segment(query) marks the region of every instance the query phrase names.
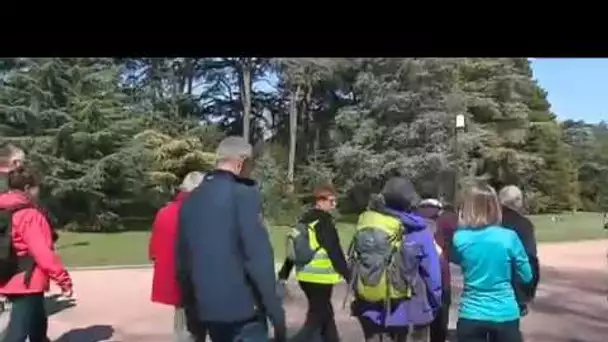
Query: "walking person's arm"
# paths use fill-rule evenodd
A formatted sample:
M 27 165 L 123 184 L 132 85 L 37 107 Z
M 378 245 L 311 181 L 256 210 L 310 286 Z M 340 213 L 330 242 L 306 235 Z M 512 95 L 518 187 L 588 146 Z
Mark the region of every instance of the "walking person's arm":
M 162 235 L 158 232 L 162 229 L 160 228 L 161 224 L 161 218 L 163 214 L 164 208 L 161 208 L 157 213 L 153 222 L 152 227 L 148 249 L 148 256 L 150 261 L 155 261 L 156 257 L 156 252 L 158 249 L 159 244 L 162 239 L 158 236 Z
M 537 243 L 533 223 L 528 219 L 522 216 L 521 219 L 515 227 L 514 230 L 520 241 L 528 258 L 532 273 L 532 279 L 530 282 L 522 281 L 522 283 L 528 283 L 522 288 L 526 292 L 526 296 L 530 298 L 534 298 L 537 286 L 540 279 L 540 267 L 537 252 Z
M 329 258 L 335 271 L 343 277 L 348 284 L 350 281 L 350 274 L 346 258 L 342 249 L 339 237 L 335 225 L 331 219 L 323 217 L 319 220 L 315 230 L 319 244 L 326 250 Z
M 276 292 L 276 284 L 274 258 L 273 252 L 268 233 L 262 220 L 260 192 L 253 186 L 235 188 L 235 197 L 238 231 L 239 236 L 243 249 L 245 271 L 260 295 L 262 304 L 275 328 L 275 336 L 278 334 L 284 337 L 286 328 L 285 315 L 281 301 Z
M 535 297 L 537 287 L 540 280 L 540 265 L 538 256 L 537 251 L 537 243 L 534 226 L 532 222 L 528 220 L 529 224 L 527 228 L 528 232 L 528 237 L 526 242 L 524 242 L 524 247 L 526 251 L 532 270 L 532 280 L 529 285 L 528 294 L 531 299 Z
M 509 230 L 510 239 L 510 243 L 508 251 L 511 258 L 515 267 L 515 269 L 520 280 L 524 283 L 529 284 L 532 280 L 533 277 L 532 270 L 526 251 L 520 239 L 515 232 Z
M 24 209 L 14 214 L 14 220 L 18 220 L 27 225 L 23 231 L 23 237 L 28 249 L 28 254 L 32 256 L 36 265 L 46 273 L 61 289 L 65 293 L 71 296 L 72 288 L 72 280 L 56 252 L 53 250 L 52 233 L 52 229 L 48 222 L 46 217 L 37 211 L 37 209 Z
M 424 234 L 422 241 L 423 254 L 421 262 L 421 266 L 423 270 L 422 274 L 426 287 L 430 293 L 434 301 L 433 305 L 434 309 L 440 309 L 442 302 L 442 287 L 441 268 L 440 257 L 435 245 L 434 239 L 430 231 L 427 229 L 419 234 Z

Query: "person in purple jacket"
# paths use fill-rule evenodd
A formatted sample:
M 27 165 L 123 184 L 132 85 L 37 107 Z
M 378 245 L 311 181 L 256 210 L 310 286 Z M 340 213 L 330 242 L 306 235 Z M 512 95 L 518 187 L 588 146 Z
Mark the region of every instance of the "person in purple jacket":
M 404 177 L 396 177 L 389 180 L 385 185 L 378 200 L 373 201 L 369 209 L 389 214 L 400 219 L 404 227 L 404 246 L 418 246 L 417 266 L 411 271 L 418 274 L 404 274 L 407 279 L 418 278 L 422 280 L 414 282 L 411 298 L 390 301 L 388 308 L 386 302 L 371 302 L 364 300 L 356 294 L 351 307 L 353 315 L 359 319 L 367 342 L 385 341 L 384 336 L 395 342 L 406 342 L 409 333 L 412 341 L 428 341 L 429 327 L 441 305 L 441 296 L 442 288 L 440 260 L 434 241 L 433 235 L 429 228 L 425 219 L 412 212 L 421 199 L 410 180 Z M 401 253 L 405 264 L 410 264 L 406 250 L 404 247 Z M 409 326 L 414 326 L 411 332 Z

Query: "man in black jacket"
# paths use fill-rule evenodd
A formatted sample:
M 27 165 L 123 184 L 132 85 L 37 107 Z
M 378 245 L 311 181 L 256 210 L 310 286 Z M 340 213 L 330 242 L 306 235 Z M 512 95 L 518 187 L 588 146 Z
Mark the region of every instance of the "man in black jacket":
M 179 283 L 183 294 L 185 308 L 190 321 L 189 327 L 200 325 L 206 327 L 213 342 L 230 342 L 240 340 L 268 341 L 266 322 L 267 316 L 274 326 L 275 341 L 284 341 L 286 333 L 285 314 L 280 300 L 275 291 L 274 257 L 268 233 L 262 221 L 260 193 L 255 182 L 239 176 L 252 154 L 252 146 L 240 137 L 228 137 L 221 142 L 217 150 L 217 165 L 215 170 L 207 174 L 200 186 L 193 190 L 180 210 L 176 262 Z M 196 327 L 192 332 L 196 335 Z
M 523 316 L 527 314 L 527 305 L 535 296 L 536 290 L 540 277 L 540 269 L 537 251 L 537 245 L 535 236 L 533 223 L 523 215 L 523 193 L 518 187 L 510 185 L 501 189 L 499 193 L 499 197 L 502 207 L 502 223 L 504 227 L 509 228 L 515 231 L 522 242 L 526 251 L 533 273 L 533 280 L 528 284 L 524 284 L 515 277 L 514 278 L 513 285 L 522 315 Z

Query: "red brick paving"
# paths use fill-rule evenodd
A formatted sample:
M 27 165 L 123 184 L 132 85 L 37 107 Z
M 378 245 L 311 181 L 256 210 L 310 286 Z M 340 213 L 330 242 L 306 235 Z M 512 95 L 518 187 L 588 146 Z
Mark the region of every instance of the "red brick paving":
M 527 342 L 605 342 L 608 335 L 608 283 L 606 253 L 608 241 L 589 242 L 552 245 L 543 245 L 539 248 L 543 271 L 538 297 L 529 314 L 521 323 Z M 77 342 L 117 341 L 132 342 L 171 341 L 172 309 L 151 303 L 149 297 L 151 274 L 150 269 L 121 269 L 123 270 L 81 271 L 72 272 L 76 288 L 76 306 L 51 315 L 49 334 L 53 340 Z M 350 318 L 347 311 L 342 309 L 343 287 L 335 290 L 334 302 L 338 325 L 343 341 L 362 341 L 361 333 L 357 323 Z M 296 284 L 291 284 L 289 288 L 292 295 L 285 303 L 291 330 L 295 331 L 302 322 L 306 303 Z M 455 325 L 456 318 L 453 314 L 451 326 Z M 0 320 L 6 323 L 6 313 Z M 457 297 L 453 310 L 457 309 Z M 454 287 L 459 288 L 457 279 Z

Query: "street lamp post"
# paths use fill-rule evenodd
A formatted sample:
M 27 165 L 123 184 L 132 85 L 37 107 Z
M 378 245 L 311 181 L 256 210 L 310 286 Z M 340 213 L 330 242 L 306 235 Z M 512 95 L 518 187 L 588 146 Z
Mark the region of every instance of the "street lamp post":
M 454 146 L 454 150 L 456 158 L 456 165 L 454 173 L 454 185 L 453 204 L 455 205 L 457 200 L 459 188 L 459 169 L 461 161 L 460 140 L 459 134 L 465 129 L 465 118 L 464 114 L 458 114 L 456 117 L 454 140 L 455 138 Z

